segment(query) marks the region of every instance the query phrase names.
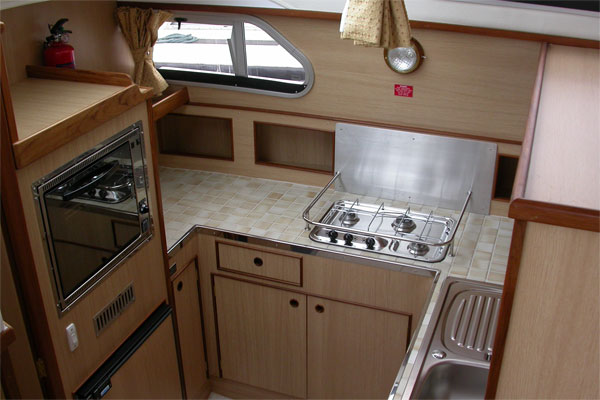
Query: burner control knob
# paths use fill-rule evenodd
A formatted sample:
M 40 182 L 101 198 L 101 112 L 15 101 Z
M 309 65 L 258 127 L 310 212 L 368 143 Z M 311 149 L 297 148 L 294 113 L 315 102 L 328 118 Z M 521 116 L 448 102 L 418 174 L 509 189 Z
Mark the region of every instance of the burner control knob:
M 139 210 L 140 214 L 147 214 L 149 211 L 149 207 L 146 199 L 143 199 L 143 200 L 139 202 Z
M 328 232 L 328 236 L 329 236 L 331 242 L 336 243 L 337 241 L 338 233 L 334 230 L 332 230 Z
M 105 199 L 107 197 L 108 193 L 106 190 L 102 189 L 100 190 L 99 191 L 99 195 L 101 199 Z
M 354 238 L 352 234 L 348 233 L 344 235 L 345 246 L 346 245 L 351 246 Z
M 370 237 L 366 239 L 366 241 L 367 249 L 371 250 L 375 249 L 374 248 L 375 243 L 376 243 L 374 238 L 372 237 Z

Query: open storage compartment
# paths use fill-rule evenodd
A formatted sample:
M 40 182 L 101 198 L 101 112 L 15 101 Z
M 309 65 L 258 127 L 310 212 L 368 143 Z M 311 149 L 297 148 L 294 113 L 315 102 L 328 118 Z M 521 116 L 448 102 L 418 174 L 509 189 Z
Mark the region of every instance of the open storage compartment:
M 255 163 L 259 164 L 298 169 L 322 173 L 333 174 L 334 158 L 334 132 L 260 122 L 254 122 L 255 156 Z
M 496 165 L 495 178 L 493 196 L 493 200 L 503 200 L 507 201 L 510 200 L 516 173 L 519 158 L 515 156 L 499 154 L 497 158 Z
M 233 161 L 232 120 L 227 118 L 208 117 L 173 113 L 165 116 L 157 121 L 157 130 L 160 153 L 167 154 L 220 159 Z

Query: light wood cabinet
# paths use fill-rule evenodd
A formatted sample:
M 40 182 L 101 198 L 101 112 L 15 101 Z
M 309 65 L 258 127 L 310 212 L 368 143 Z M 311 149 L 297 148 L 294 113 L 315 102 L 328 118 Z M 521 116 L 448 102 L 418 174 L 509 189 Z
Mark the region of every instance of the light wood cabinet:
M 214 279 L 214 296 L 216 300 L 217 325 L 220 355 L 221 377 L 246 384 L 297 397 L 306 397 L 306 296 L 300 294 L 223 277 L 217 276 Z
M 274 398 L 280 396 L 306 398 L 386 398 L 390 392 L 416 325 L 425 309 L 435 275 L 419 274 L 407 270 L 379 268 L 387 265 L 347 256 L 331 257 L 327 254 L 304 254 L 286 249 L 236 241 L 199 234 L 196 240 L 210 380 L 214 391 L 232 398 Z M 259 267 L 253 262 L 258 257 L 263 263 Z
M 104 399 L 130 399 L 134 398 L 147 399 L 161 399 L 181 397 L 181 391 L 172 324 L 172 319 L 170 315 L 135 352 L 118 370 L 110 379 L 111 387 L 105 395 Z
M 308 398 L 386 398 L 389 394 L 407 348 L 409 325 L 409 317 L 405 315 L 309 296 L 307 316 L 308 331 Z
M 198 267 L 194 258 L 172 282 L 174 302 L 181 355 L 181 360 L 184 377 L 187 398 L 207 398 L 210 391 L 207 373 L 207 367 L 204 348 L 203 331 L 201 317 L 201 308 L 198 281 Z

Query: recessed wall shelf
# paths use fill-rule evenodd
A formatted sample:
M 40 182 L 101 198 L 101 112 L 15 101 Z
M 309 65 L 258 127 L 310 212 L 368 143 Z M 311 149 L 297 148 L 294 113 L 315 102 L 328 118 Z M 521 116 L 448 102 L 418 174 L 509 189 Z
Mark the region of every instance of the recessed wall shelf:
M 260 122 L 254 122 L 255 164 L 269 165 L 286 168 L 300 169 L 320 173 L 333 174 L 334 164 L 334 141 L 335 133 L 331 131 L 325 131 L 299 127 Z
M 213 158 L 233 161 L 233 151 L 232 120 L 227 118 L 208 117 L 202 116 L 178 114 L 173 113 L 165 116 L 157 121 L 157 130 L 160 153 L 178 155 L 207 158 Z
M 500 154 L 498 154 L 496 165 L 496 170 L 493 197 L 494 200 L 510 200 L 519 158 L 515 156 Z

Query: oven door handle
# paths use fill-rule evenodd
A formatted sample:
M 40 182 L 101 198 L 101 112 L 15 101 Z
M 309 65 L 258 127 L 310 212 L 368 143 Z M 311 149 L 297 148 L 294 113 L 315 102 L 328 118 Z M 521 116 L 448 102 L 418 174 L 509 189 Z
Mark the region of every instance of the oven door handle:
M 82 193 L 88 190 L 92 187 L 96 185 L 100 180 L 113 174 L 117 169 L 119 165 L 118 161 L 115 160 L 93 171 L 86 174 L 82 177 L 73 185 L 77 188 L 70 191 L 65 192 L 62 196 L 62 201 L 68 201 L 76 197 Z

